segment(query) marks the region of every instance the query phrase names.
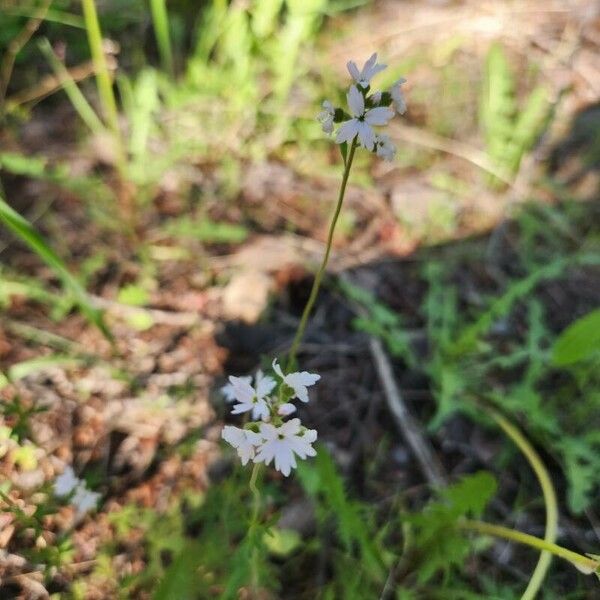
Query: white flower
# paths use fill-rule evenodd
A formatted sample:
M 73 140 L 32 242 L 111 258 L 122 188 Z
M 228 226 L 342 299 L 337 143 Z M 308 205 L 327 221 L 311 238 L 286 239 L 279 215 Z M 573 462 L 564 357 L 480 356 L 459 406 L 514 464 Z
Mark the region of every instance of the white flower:
M 387 65 L 377 64 L 377 53 L 374 53 L 365 63 L 361 71 L 359 71 L 355 61 L 349 61 L 347 64 L 347 69 L 352 77 L 361 87 L 365 88 L 370 85 L 371 79 L 378 73 L 382 71 L 386 68 Z
M 223 395 L 226 401 L 231 402 L 237 401 L 236 400 L 235 392 L 232 383 L 228 383 L 221 388 L 221 392 Z M 240 379 L 250 384 L 252 380 L 252 376 L 244 376 L 239 378 Z
M 252 411 L 252 419 L 267 419 L 270 415 L 270 408 L 268 400 L 268 396 L 277 383 L 270 377 L 265 375 L 259 370 L 256 375 L 255 387 L 250 384 L 247 378 L 241 377 L 230 376 L 229 381 L 232 387 L 232 393 L 235 399 L 238 403 L 233 406 L 232 414 L 239 414 Z
M 246 465 L 250 459 L 254 459 L 257 445 L 263 441 L 262 436 L 254 432 L 236 427 L 225 425 L 221 433 L 221 437 L 237 450 L 238 455 L 241 459 L 242 465 Z
M 377 156 L 389 161 L 393 160 L 396 152 L 396 147 L 391 143 L 391 139 L 386 134 L 381 134 L 376 137 L 375 147 Z
M 296 418 L 289 421 L 278 427 L 263 422 L 260 426 L 260 433 L 265 441 L 258 447 L 255 462 L 265 462 L 268 466 L 274 458 L 275 469 L 281 472 L 284 476 L 288 476 L 292 468 L 296 467 L 295 454 L 304 460 L 307 456 L 315 456 L 316 452 L 311 444 L 317 439 L 317 432 L 313 430 L 306 430 L 301 434 L 300 420 Z
M 381 91 L 377 91 L 371 95 L 371 99 L 374 105 L 378 105 L 380 102 L 382 97 L 382 93 Z
M 278 407 L 277 412 L 279 416 L 288 416 L 292 414 L 296 411 L 296 406 L 290 403 L 285 403 Z
M 79 515 L 81 515 L 96 507 L 101 494 L 87 489 L 86 482 L 78 478 L 75 474 L 71 466 L 67 466 L 63 473 L 56 478 L 54 482 L 54 494 L 59 497 L 68 496 L 74 492 L 71 502 L 76 509 Z
M 81 481 L 77 487 L 74 495 L 72 501 L 73 506 L 76 507 L 78 514 L 82 515 L 90 510 L 95 509 L 100 498 L 101 494 L 87 489 L 85 482 Z
M 320 379 L 320 375 L 316 374 L 312 374 L 305 371 L 301 372 L 296 372 L 284 375 L 281 368 L 277 363 L 277 359 L 274 359 L 272 365 L 274 370 L 287 386 L 293 390 L 294 396 L 303 402 L 308 402 L 309 400 L 307 387 L 315 384 Z
M 80 479 L 76 477 L 74 471 L 71 466 L 67 466 L 63 473 L 56 478 L 54 482 L 54 494 L 59 497 L 67 496 L 73 492 L 81 483 Z
M 337 133 L 336 139 L 336 143 L 340 144 L 352 140 L 358 135 L 361 145 L 369 150 L 373 150 L 376 136 L 371 126 L 384 125 L 393 117 L 394 113 L 392 110 L 386 107 L 378 107 L 365 111 L 364 97 L 358 90 L 356 86 L 352 85 L 347 95 L 348 104 L 354 118 L 343 123 Z
M 334 124 L 334 120 L 335 110 L 331 102 L 327 100 L 325 100 L 322 105 L 324 110 L 318 114 L 317 119 L 321 124 L 322 129 L 325 133 L 329 135 L 333 132 Z
M 406 103 L 401 87 L 407 80 L 403 78 L 401 78 L 391 87 L 390 92 L 394 105 L 398 113 L 401 115 L 405 114 L 407 108 Z

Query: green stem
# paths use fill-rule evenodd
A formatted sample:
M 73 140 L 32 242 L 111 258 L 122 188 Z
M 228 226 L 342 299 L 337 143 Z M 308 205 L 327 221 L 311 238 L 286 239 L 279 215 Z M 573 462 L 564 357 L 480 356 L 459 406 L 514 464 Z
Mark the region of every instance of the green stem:
M 254 463 L 249 483 L 249 487 L 253 496 L 253 501 L 251 519 L 248 535 L 252 545 L 251 560 L 251 584 L 254 591 L 258 591 L 259 582 L 258 563 L 259 559 L 258 552 L 258 541 L 255 536 L 259 521 L 261 498 L 260 491 L 257 486 L 257 482 L 261 464 L 259 463 Z
M 586 574 L 596 573 L 600 568 L 600 561 L 594 559 L 575 552 L 528 534 L 508 528 L 503 526 L 495 525 L 480 521 L 464 519 L 457 524 L 463 529 L 475 531 L 484 535 L 489 535 L 517 542 L 547 552 L 564 559 L 570 562 Z
M 118 123 L 118 113 L 107 62 L 103 47 L 102 36 L 94 0 L 81 0 L 88 40 L 96 77 L 98 91 L 105 118 L 118 146 L 119 160 L 120 167 L 124 167 L 124 159 L 123 146 Z
M 40 50 L 45 55 L 69 99 L 71 103 L 82 120 L 93 133 L 97 135 L 107 131 L 104 125 L 98 117 L 75 82 L 65 65 L 60 61 L 54 52 L 47 38 L 43 38 L 39 43 Z
M 163 68 L 170 76 L 174 75 L 173 57 L 172 53 L 170 36 L 169 31 L 169 23 L 165 0 L 150 0 L 150 5 L 154 30 Z
M 543 462 L 533 447 L 518 428 L 513 425 L 504 417 L 494 409 L 486 408 L 487 412 L 519 448 L 536 474 L 542 490 L 546 509 L 546 522 L 544 538 L 545 542 L 552 544 L 556 541 L 558 524 L 558 508 L 555 490 L 548 472 Z M 535 569 L 520 600 L 533 600 L 541 588 L 544 579 L 550 566 L 552 555 L 550 551 L 542 551 Z
M 321 264 L 316 274 L 308 300 L 306 304 L 297 330 L 288 355 L 286 370 L 289 371 L 294 365 L 299 345 L 304 335 L 308 319 L 318 293 L 327 265 L 331 251 L 334 233 L 335 229 L 342 207 L 348 180 L 357 144 L 356 137 L 352 142 L 346 162 L 343 176 L 336 207 L 329 229 L 325 253 Z
M 250 527 L 251 529 L 255 528 L 258 523 L 258 519 L 260 511 L 260 491 L 257 486 L 257 482 L 258 476 L 260 469 L 261 463 L 254 463 L 254 464 L 249 483 L 249 487 L 253 495 L 253 506 L 251 522 Z

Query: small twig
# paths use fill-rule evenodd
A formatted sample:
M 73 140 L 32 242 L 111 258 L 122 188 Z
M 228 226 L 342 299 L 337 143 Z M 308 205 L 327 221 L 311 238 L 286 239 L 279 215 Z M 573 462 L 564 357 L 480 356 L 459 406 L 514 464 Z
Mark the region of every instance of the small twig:
M 9 44 L 0 67 L 0 114 L 4 114 L 5 101 L 5 97 L 12 74 L 16 58 L 18 54 L 31 38 L 37 30 L 43 21 L 52 0 L 47 0 L 41 5 L 32 18 L 28 20 L 24 27 Z
M 122 317 L 130 317 L 143 314 L 149 316 L 155 323 L 179 327 L 186 327 L 207 322 L 198 313 L 187 311 L 172 312 L 163 310 L 132 306 L 124 304 L 97 296 L 91 295 L 90 299 L 95 307 Z
M 401 138 L 405 141 L 428 148 L 450 154 L 467 161 L 494 176 L 500 180 L 511 188 L 515 188 L 515 183 L 510 175 L 492 163 L 487 154 L 469 145 L 459 141 L 437 135 L 431 132 L 416 127 L 404 125 L 394 124 L 391 129 Z
M 21 91 L 6 99 L 6 109 L 9 110 L 26 103 L 40 100 L 62 89 L 63 85 L 62 78 L 55 75 L 47 75 L 37 84 L 31 87 Z M 74 82 L 79 82 L 86 79 L 95 73 L 94 65 L 91 61 L 87 61 L 79 65 L 68 69 L 68 73 Z
M 374 337 L 370 337 L 369 346 L 384 392 L 387 404 L 404 439 L 412 451 L 423 473 L 429 484 L 435 487 L 442 487 L 447 485 L 447 478 L 443 468 L 433 449 L 427 439 L 420 424 L 409 410 L 404 401 L 393 375 L 391 364 L 380 340 Z M 366 316 L 366 311 L 359 305 L 352 303 L 353 311 L 362 316 Z M 350 277 L 341 273 L 340 278 L 347 283 L 351 283 Z
M 442 466 L 425 436 L 421 426 L 408 409 L 396 384 L 389 359 L 379 339 L 371 337 L 370 342 L 370 350 L 376 366 L 385 394 L 385 398 L 400 431 L 416 458 L 423 473 L 431 485 L 435 487 L 443 487 L 448 483 Z

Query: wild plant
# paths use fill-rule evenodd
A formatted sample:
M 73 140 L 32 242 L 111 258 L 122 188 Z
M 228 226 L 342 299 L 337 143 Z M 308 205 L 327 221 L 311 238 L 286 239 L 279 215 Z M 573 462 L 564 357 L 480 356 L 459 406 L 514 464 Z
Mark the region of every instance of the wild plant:
M 245 546 L 250 561 L 251 585 L 257 591 L 259 583 L 259 559 L 261 504 L 259 473 L 262 464 L 269 465 L 273 462 L 275 469 L 287 477 L 297 465 L 296 458 L 304 459 L 318 455 L 313 445 L 317 438 L 317 430 L 305 428 L 298 418 L 286 419 L 297 411 L 294 401 L 309 402 L 308 388 L 319 382 L 320 375 L 302 371 L 291 371 L 296 367 L 298 351 L 327 267 L 336 227 L 343 205 L 347 185 L 356 150 L 365 150 L 387 160 L 393 159 L 396 150 L 389 137 L 374 128 L 386 126 L 396 113 L 403 114 L 407 109 L 402 87 L 406 79 L 400 79 L 387 92 L 372 88 L 372 79 L 387 67 L 377 62 L 377 54 L 373 54 L 360 70 L 352 60 L 346 65 L 353 80 L 346 95 L 348 108 L 336 107 L 326 99 L 317 118 L 326 134 L 332 135 L 339 146 L 344 168 L 338 198 L 330 225 L 323 259 L 318 269 L 283 368 L 275 357 L 272 362 L 273 377 L 258 370 L 254 378 L 229 376 L 229 382 L 222 390 L 226 400 L 233 403 L 232 414 L 243 414 L 250 417 L 242 427 L 227 425 L 222 429 L 222 438 L 236 449 L 243 465 L 254 462 L 249 484 L 254 500 Z M 510 528 L 468 518 L 467 513 L 480 516 L 494 488 L 482 474 L 481 484 L 486 491 L 470 490 L 469 486 L 479 486 L 479 479 L 474 478 L 463 483 L 466 491 L 459 487 L 448 490 L 444 500 L 412 519 L 424 550 L 449 527 L 453 532 L 448 541 L 460 536 L 460 531 L 473 531 L 514 541 L 541 550 L 541 557 L 522 598 L 534 598 L 540 589 L 550 564 L 551 554 L 569 561 L 584 573 L 600 573 L 600 562 L 596 556 L 585 556 L 561 547 L 555 543 L 558 514 L 555 492 L 547 470 L 539 456 L 520 430 L 494 409 L 486 408 L 486 412 L 517 446 L 528 460 L 542 487 L 547 511 L 546 533 L 543 540 Z M 466 500 L 466 496 L 480 495 L 475 505 Z M 429 565 L 430 573 L 434 564 L 432 560 Z M 446 553 L 444 559 L 451 562 Z

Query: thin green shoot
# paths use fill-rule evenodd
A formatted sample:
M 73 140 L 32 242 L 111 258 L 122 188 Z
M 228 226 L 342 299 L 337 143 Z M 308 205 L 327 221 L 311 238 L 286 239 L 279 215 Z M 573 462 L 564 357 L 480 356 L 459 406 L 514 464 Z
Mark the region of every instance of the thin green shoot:
M 539 455 L 520 430 L 494 409 L 487 408 L 486 411 L 517 446 L 526 458 L 536 475 L 540 484 L 543 494 L 546 511 L 546 521 L 544 541 L 551 544 L 556 542 L 558 526 L 558 507 L 556 493 L 548 471 Z M 521 600 L 534 600 L 541 588 L 550 566 L 552 555 L 548 550 L 543 550 Z
M 125 165 L 125 158 L 118 120 L 117 106 L 108 65 L 104 51 L 101 30 L 94 0 L 81 0 L 90 51 L 94 65 L 98 92 L 107 124 L 114 136 L 118 147 L 119 163 L 122 169 Z
M 102 314 L 93 304 L 78 280 L 73 276 L 66 265 L 29 222 L 7 204 L 5 200 L 0 195 L 0 222 L 31 248 L 40 258 L 53 269 L 62 282 L 64 287 L 71 292 L 83 315 L 103 333 L 107 339 L 112 340 L 112 336 L 103 319 Z
M 503 526 L 491 524 L 481 521 L 463 519 L 458 525 L 462 529 L 475 531 L 483 535 L 489 535 L 523 544 L 547 552 L 571 562 L 576 568 L 585 574 L 597 574 L 600 570 L 600 560 L 587 556 L 578 553 L 528 534 L 508 528 Z
M 106 129 L 102 122 L 75 82 L 68 70 L 55 54 L 47 38 L 43 38 L 39 43 L 40 49 L 46 58 L 60 82 L 71 103 L 82 120 L 87 126 L 93 134 L 100 134 L 106 132 Z
M 150 5 L 154 30 L 163 69 L 167 73 L 172 76 L 174 75 L 174 66 L 172 48 L 169 30 L 169 23 L 165 0 L 150 0 Z

